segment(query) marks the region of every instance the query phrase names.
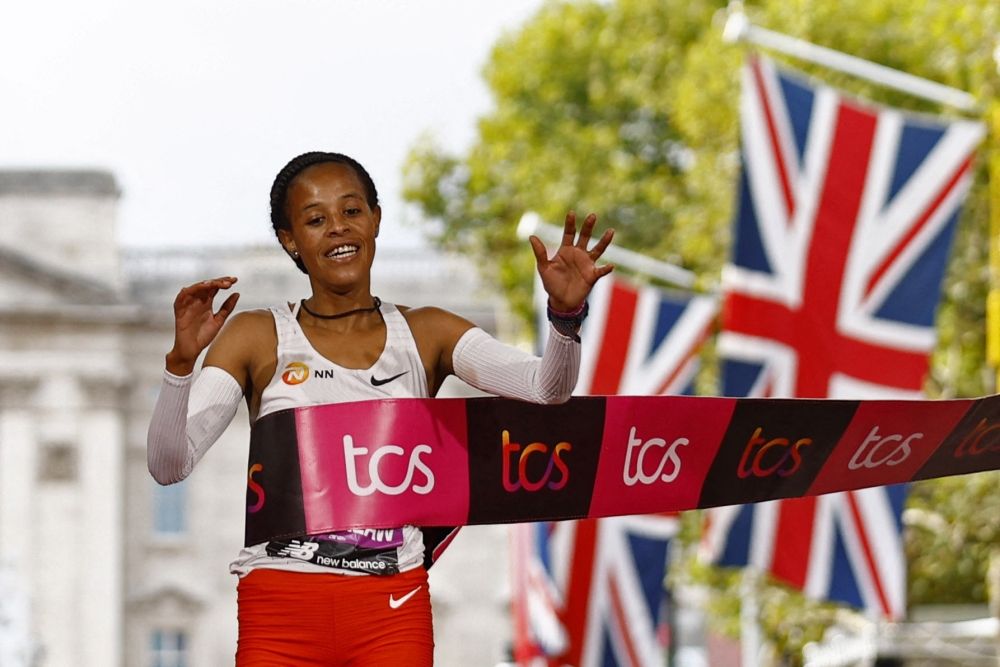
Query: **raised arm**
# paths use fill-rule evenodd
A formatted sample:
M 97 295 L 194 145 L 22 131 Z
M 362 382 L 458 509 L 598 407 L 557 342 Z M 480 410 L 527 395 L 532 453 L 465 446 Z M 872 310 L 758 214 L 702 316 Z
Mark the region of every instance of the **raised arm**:
M 451 373 L 480 390 L 506 397 L 538 403 L 562 403 L 569 399 L 577 381 L 580 358 L 580 340 L 577 333 L 586 314 L 585 301 L 596 281 L 613 270 L 610 265 L 598 267 L 594 264 L 612 240 L 613 232 L 609 229 L 591 251 L 587 249 L 597 216 L 590 215 L 585 220 L 578 239 L 576 235 L 576 216 L 571 211 L 566 218 L 562 245 L 551 259 L 541 241 L 535 237 L 531 238 L 540 276 L 549 298 L 550 336 L 544 354 L 540 358 L 499 342 L 483 331 L 457 316 L 435 309 L 421 309 L 419 316 L 408 318 L 419 340 L 437 340 L 437 354 L 429 368 L 429 377 L 442 378 Z M 431 379 L 432 389 L 436 390 L 440 382 Z
M 239 297 L 238 292 L 229 295 L 217 312 L 213 310 L 214 299 L 220 290 L 231 288 L 237 280 L 235 277 L 224 277 L 211 280 L 206 280 L 181 289 L 173 304 L 175 323 L 175 335 L 174 346 L 166 356 L 166 370 L 176 376 L 186 376 L 192 373 L 199 356 L 214 340 L 234 309 Z
M 206 367 L 195 380 L 192 375 L 198 357 L 216 338 L 235 306 L 239 294 L 231 294 L 217 311 L 213 311 L 213 299 L 220 290 L 230 288 L 237 280 L 228 277 L 205 281 L 182 289 L 174 302 L 175 328 L 174 346 L 167 355 L 163 381 L 147 435 L 147 465 L 154 479 L 161 484 L 170 484 L 183 480 L 231 422 L 243 393 L 246 380 L 238 381 L 240 373 L 214 366 Z

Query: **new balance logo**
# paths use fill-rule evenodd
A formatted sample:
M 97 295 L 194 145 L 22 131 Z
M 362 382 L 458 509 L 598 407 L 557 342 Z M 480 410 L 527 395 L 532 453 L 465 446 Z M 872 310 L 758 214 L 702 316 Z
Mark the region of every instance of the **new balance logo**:
M 395 609 L 399 608 L 401 606 L 420 590 L 421 586 L 418 587 L 397 600 L 394 597 L 394 595 L 390 594 L 389 604 L 390 608 Z
M 386 384 L 408 373 L 408 370 L 398 374 L 384 379 L 379 379 L 372 375 L 370 380 L 372 385 L 378 387 Z
M 280 550 L 277 555 L 281 557 L 288 557 L 306 561 L 310 561 L 320 546 L 317 542 L 300 542 L 296 540 L 292 540 L 289 545 Z

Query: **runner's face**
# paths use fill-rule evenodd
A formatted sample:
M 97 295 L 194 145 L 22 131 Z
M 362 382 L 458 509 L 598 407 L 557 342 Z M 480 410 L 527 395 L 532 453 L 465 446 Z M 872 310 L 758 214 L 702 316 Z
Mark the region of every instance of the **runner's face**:
M 375 239 L 378 233 L 381 211 L 377 205 L 373 211 L 366 202 L 364 186 L 350 166 L 337 163 L 322 163 L 308 168 L 296 177 L 289 189 L 286 204 L 291 229 L 279 232 L 282 244 L 290 252 L 297 251 L 312 278 L 328 282 L 337 287 L 349 287 L 367 283 L 375 253 Z

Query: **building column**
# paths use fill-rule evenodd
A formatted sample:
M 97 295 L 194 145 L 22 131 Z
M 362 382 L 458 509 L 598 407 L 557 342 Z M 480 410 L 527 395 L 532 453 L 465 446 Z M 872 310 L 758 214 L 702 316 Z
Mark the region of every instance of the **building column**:
M 111 380 L 86 380 L 83 385 L 89 404 L 80 416 L 79 431 L 80 465 L 80 497 L 85 499 L 86 509 L 82 514 L 81 553 L 86 576 L 80 583 L 77 616 L 80 620 L 82 659 L 79 664 L 89 667 L 121 667 L 123 654 L 124 564 L 124 464 L 125 432 L 118 384 Z
M 2 628 L 4 652 L 0 657 L 0 663 L 6 665 L 8 661 L 15 667 L 29 667 L 37 645 L 33 632 L 32 603 L 35 591 L 32 578 L 32 557 L 36 549 L 34 528 L 37 508 L 34 502 L 37 462 L 37 430 L 32 416 L 31 403 L 38 386 L 36 380 L 4 378 L 0 392 L 0 576 L 4 624 Z
M 35 497 L 37 458 L 37 431 L 31 407 L 32 398 L 39 384 L 34 380 L 15 380 L 9 377 L 3 379 L 0 395 L 0 566 L 30 586 L 31 565 L 29 561 L 38 546 L 34 544 L 36 507 L 33 501 Z

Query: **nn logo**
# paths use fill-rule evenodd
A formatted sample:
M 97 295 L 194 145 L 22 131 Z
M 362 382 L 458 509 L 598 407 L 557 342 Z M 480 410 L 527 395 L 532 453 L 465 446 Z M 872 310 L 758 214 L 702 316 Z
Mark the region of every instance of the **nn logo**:
M 310 371 L 309 367 L 305 363 L 294 361 L 288 364 L 281 376 L 284 383 L 292 386 L 300 384 L 306 381 L 309 377 Z
M 522 488 L 530 492 L 536 491 L 545 486 L 553 490 L 561 490 L 569 480 L 569 470 L 561 457 L 562 453 L 572 450 L 571 444 L 567 442 L 559 442 L 552 450 L 550 455 L 548 446 L 539 442 L 535 442 L 528 445 L 521 451 L 521 445 L 510 442 L 509 432 L 505 429 L 502 434 L 503 468 L 503 484 L 506 492 L 513 492 Z M 536 453 L 543 456 L 548 455 L 547 463 L 543 474 L 535 481 L 531 481 L 528 472 L 529 457 Z M 511 455 L 519 452 L 516 469 L 517 473 L 517 481 L 511 481 Z M 560 476 L 558 480 L 551 480 L 554 467 L 558 469 Z

